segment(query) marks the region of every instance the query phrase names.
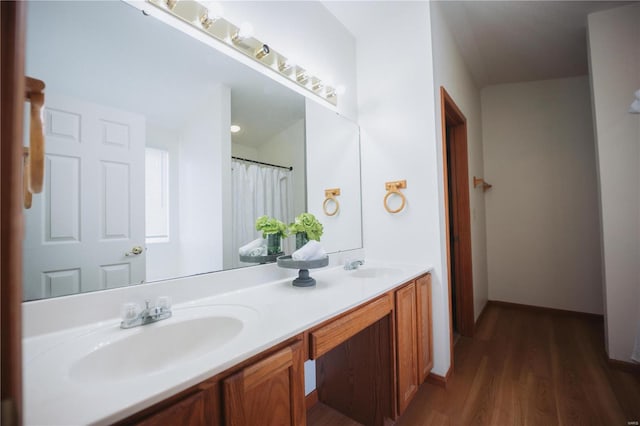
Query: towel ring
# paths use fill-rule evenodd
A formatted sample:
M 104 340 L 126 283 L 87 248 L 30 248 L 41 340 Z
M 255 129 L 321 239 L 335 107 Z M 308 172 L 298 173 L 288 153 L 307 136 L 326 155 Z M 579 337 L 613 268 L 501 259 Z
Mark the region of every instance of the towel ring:
M 338 201 L 335 197 L 341 194 L 340 188 L 329 189 L 325 190 L 325 199 L 323 203 L 323 210 L 326 216 L 333 216 L 337 214 L 340 208 L 340 205 Z M 332 211 L 328 211 L 328 206 L 332 200 L 335 204 L 335 209 Z
M 406 198 L 403 193 L 398 189 L 402 188 L 406 188 L 406 180 L 387 182 L 386 181 L 385 186 L 387 192 L 383 200 L 384 207 L 387 212 L 394 214 L 399 212 L 403 210 L 406 204 Z M 401 205 L 396 209 L 391 209 L 388 204 L 389 198 L 395 194 L 401 198 Z

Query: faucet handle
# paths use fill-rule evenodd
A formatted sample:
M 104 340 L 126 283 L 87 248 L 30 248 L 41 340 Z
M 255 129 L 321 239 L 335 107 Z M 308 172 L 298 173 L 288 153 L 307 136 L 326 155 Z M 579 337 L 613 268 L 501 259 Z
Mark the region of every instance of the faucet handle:
M 121 307 L 121 316 L 122 320 L 131 320 L 136 318 L 141 312 L 141 308 L 139 304 L 135 303 L 124 303 Z
M 156 307 L 163 311 L 170 310 L 171 306 L 171 298 L 167 296 L 161 296 L 157 298 L 156 303 Z

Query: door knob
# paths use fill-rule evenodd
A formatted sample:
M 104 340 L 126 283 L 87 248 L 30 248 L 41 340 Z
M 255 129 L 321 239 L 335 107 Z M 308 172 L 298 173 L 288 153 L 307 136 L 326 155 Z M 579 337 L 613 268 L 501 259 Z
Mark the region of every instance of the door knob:
M 143 248 L 140 246 L 134 246 L 131 250 L 130 252 L 125 253 L 125 256 L 135 256 L 139 255 L 143 252 Z

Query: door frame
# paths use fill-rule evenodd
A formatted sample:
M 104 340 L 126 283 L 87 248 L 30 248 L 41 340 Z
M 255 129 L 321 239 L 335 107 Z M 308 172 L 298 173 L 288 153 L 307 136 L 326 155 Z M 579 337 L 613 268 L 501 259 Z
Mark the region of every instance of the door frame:
M 452 294 L 452 261 L 455 260 L 457 282 L 456 293 L 457 321 L 460 334 L 464 336 L 472 337 L 475 330 L 473 295 L 473 280 L 472 265 L 469 186 L 467 138 L 467 121 L 464 115 L 443 86 L 440 87 L 443 167 L 446 247 L 448 279 L 450 334 L 451 356 L 451 363 L 453 367 L 453 333 Z M 454 220 L 458 230 L 458 246 L 453 248 L 453 260 L 450 244 L 450 237 L 449 212 L 453 207 L 455 212 Z M 451 146 L 449 151 L 455 161 L 451 171 L 454 177 L 449 183 L 449 164 L 447 150 L 447 127 L 451 127 Z M 449 200 L 450 183 L 457 195 L 455 200 Z
M 22 292 L 22 243 L 23 231 L 22 202 L 23 108 L 25 99 L 24 56 L 25 30 L 25 3 L 18 1 L 1 1 L 0 5 L 1 35 L 1 69 L 0 80 L 1 108 L 0 133 L 1 137 L 0 158 L 0 224 L 2 230 L 0 245 L 0 373 L 1 423 L 10 426 L 22 424 L 22 335 L 21 314 Z

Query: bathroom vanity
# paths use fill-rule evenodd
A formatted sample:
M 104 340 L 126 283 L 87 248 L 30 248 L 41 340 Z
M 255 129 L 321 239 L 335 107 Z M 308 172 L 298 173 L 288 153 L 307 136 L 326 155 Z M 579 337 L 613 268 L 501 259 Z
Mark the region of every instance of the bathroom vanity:
M 431 279 L 428 273 L 394 288 L 382 295 L 323 322 L 205 381 L 124 420 L 118 424 L 156 425 L 177 424 L 202 425 L 261 425 L 280 424 L 305 425 L 306 408 L 304 389 L 303 363 L 307 358 L 316 360 L 318 397 L 321 402 L 366 425 L 386 425 L 401 415 L 432 368 L 431 293 Z
M 392 265 L 368 261 L 361 269 L 343 270 L 344 256 L 363 258 L 359 126 L 313 99 L 315 76 L 306 89 L 283 74 L 271 79 L 271 68 L 256 73 L 256 62 L 205 35 L 210 19 L 176 19 L 171 11 L 176 1 L 63 3 L 29 2 L 27 13 L 27 73 L 46 81 L 47 195 L 34 200 L 32 210 L 25 214 L 23 333 L 24 418 L 25 425 L 56 424 L 233 425 L 306 424 L 308 407 L 316 400 L 363 424 L 386 425 L 400 416 L 432 367 L 430 269 L 424 265 Z M 236 246 L 251 237 L 234 238 L 234 201 L 246 195 L 233 187 L 231 157 L 254 145 L 233 139 L 228 130 L 232 123 L 241 122 L 266 144 L 288 134 L 288 146 L 276 149 L 269 143 L 251 160 L 293 167 L 295 211 L 322 214 L 327 188 L 340 188 L 340 215 L 326 219 L 323 246 L 330 255 L 330 268 L 314 271 L 315 287 L 299 288 L 290 285 L 295 272 L 270 265 L 238 265 Z M 170 319 L 123 331 L 116 315 L 123 304 L 153 299 L 167 295 L 174 300 Z M 162 183 L 158 193 L 170 195 L 164 209 L 145 205 L 145 180 Z M 315 360 L 315 390 L 305 397 L 305 363 Z M 156 212 L 162 229 L 150 232 L 143 212 Z M 157 161 L 155 180 L 145 177 L 146 156 Z M 181 1 L 175 12 L 187 9 L 200 13 L 202 5 Z M 104 157 L 96 158 L 89 142 L 106 146 Z M 282 158 L 261 157 L 275 152 L 288 153 Z M 101 46 L 83 55 L 87 45 Z M 175 78 L 187 70 L 190 78 Z M 108 250 L 93 243 L 108 243 Z
M 306 424 L 308 404 L 318 401 L 363 424 L 380 425 L 391 423 L 401 415 L 432 368 L 431 279 L 428 267 L 368 264 L 354 271 L 346 271 L 340 266 L 316 272 L 317 285 L 312 288 L 294 288 L 288 278 L 174 305 L 173 318 L 128 330 L 120 330 L 117 319 L 25 338 L 25 424 L 154 424 L 229 425 Z M 304 361 L 316 360 L 316 390 L 305 398 Z M 231 337 L 218 336 L 229 331 L 222 318 L 235 318 L 243 324 Z M 219 347 L 207 347 L 204 340 L 219 339 Z M 129 351 L 126 342 L 134 342 Z M 103 360 L 95 356 L 104 352 Z

